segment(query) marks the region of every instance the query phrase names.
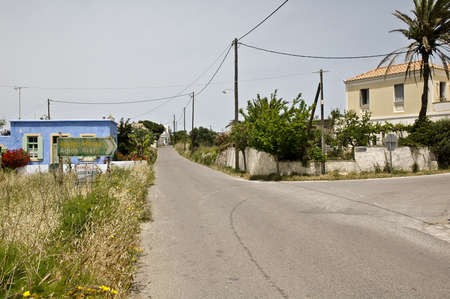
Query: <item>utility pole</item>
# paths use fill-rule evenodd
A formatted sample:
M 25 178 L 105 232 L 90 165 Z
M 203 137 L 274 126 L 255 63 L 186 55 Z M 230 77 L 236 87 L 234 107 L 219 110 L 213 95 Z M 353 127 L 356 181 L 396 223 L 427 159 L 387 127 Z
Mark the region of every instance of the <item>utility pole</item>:
M 50 114 L 50 99 L 47 99 L 47 104 L 48 112 L 47 116 L 49 121 L 51 119 Z
M 21 117 L 21 89 L 25 87 L 17 86 L 13 88 L 18 91 L 18 97 L 19 109 L 19 113 L 18 117 L 20 121 Z
M 191 123 L 192 121 L 191 128 L 191 142 L 190 149 L 191 153 L 193 152 L 194 148 L 194 136 L 193 132 L 194 126 L 194 117 L 195 99 L 195 93 L 193 90 L 192 95 L 192 112 Z
M 186 107 L 184 107 L 183 110 L 183 126 L 184 132 L 183 136 L 184 144 L 184 151 L 186 151 L 186 134 L 185 136 L 186 132 Z
M 238 97 L 238 40 L 236 37 L 233 42 L 234 46 L 234 55 L 235 53 L 234 66 L 235 70 L 234 75 L 234 98 L 235 96 L 234 103 L 234 124 L 237 124 L 239 120 L 238 117 L 238 108 L 239 104 Z M 235 170 L 239 172 L 239 152 L 236 146 L 235 147 Z
M 323 71 L 324 70 L 320 69 L 320 89 L 321 109 L 321 144 L 322 154 L 325 155 L 325 150 L 324 131 L 324 123 L 325 125 L 324 116 L 324 104 L 323 85 Z M 321 174 L 325 174 L 325 164 L 324 161 L 321 165 Z
M 191 120 L 192 120 L 191 128 L 191 132 L 193 131 L 194 127 L 194 113 L 195 103 L 194 105 L 195 99 L 195 95 L 193 90 L 192 95 L 192 116 Z
M 173 114 L 173 135 L 175 135 L 176 127 L 175 129 L 176 122 L 175 118 L 175 114 Z

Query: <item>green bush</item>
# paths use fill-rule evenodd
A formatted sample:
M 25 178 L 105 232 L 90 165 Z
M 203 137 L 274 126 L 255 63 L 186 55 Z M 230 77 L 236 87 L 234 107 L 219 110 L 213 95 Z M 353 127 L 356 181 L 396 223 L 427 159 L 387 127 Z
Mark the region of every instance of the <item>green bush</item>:
M 200 147 L 193 152 L 191 156 L 191 159 L 196 162 L 209 166 L 215 163 L 218 155 L 219 153 L 218 147 Z
M 448 168 L 450 164 L 450 119 L 445 119 L 433 122 L 427 119 L 422 121 L 418 121 L 411 127 L 409 137 L 401 139 L 400 144 L 415 147 L 424 146 L 428 146 L 433 153 L 435 154 L 440 168 Z

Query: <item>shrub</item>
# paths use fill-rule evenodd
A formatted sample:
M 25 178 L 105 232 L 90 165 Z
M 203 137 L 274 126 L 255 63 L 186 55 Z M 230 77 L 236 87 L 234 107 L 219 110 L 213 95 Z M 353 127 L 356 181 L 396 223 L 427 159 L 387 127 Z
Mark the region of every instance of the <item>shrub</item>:
M 22 149 L 17 149 L 13 150 L 8 150 L 4 153 L 2 155 L 2 166 L 6 168 L 13 169 L 14 169 L 25 166 L 30 162 L 30 158 L 27 152 L 26 152 Z
M 433 122 L 427 119 L 421 121 L 417 121 L 412 128 L 409 136 L 401 141 L 402 145 L 416 146 L 428 146 L 433 153 L 435 154 L 440 168 L 447 168 L 450 164 L 450 119 L 445 119 Z
M 203 164 L 208 166 L 214 164 L 217 158 L 219 152 L 217 147 L 200 147 L 193 152 L 191 157 L 193 161 Z

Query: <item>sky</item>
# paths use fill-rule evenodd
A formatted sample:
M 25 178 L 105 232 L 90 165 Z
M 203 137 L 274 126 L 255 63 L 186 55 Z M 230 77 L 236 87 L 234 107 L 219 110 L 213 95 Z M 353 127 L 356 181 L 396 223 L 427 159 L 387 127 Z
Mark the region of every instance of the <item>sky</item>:
M 186 107 L 186 130 L 191 130 L 191 107 L 189 95 L 167 100 L 136 103 L 131 101 L 159 99 L 202 90 L 218 67 L 233 39 L 245 34 L 281 4 L 283 0 L 168 0 L 164 1 L 146 0 L 82 0 L 78 1 L 58 0 L 0 0 L 0 34 L 2 41 L 0 48 L 0 119 L 13 120 L 19 117 L 18 91 L 14 87 L 21 85 L 21 119 L 38 119 L 47 113 L 47 99 L 84 102 L 127 102 L 122 105 L 103 104 L 87 105 L 51 102 L 50 113 L 52 119 L 98 119 L 112 115 L 115 119 L 148 120 L 172 126 L 174 114 L 178 130 L 183 129 L 183 108 Z M 398 33 L 388 32 L 404 26 L 392 14 L 396 9 L 408 13 L 412 8 L 412 0 L 327 0 L 315 1 L 289 0 L 281 9 L 254 31 L 240 41 L 244 43 L 267 49 L 306 55 L 329 56 L 351 56 L 385 54 L 407 45 L 408 41 Z M 247 102 L 258 95 L 267 96 L 276 90 L 279 97 L 290 101 L 300 93 L 308 104 L 312 104 L 319 79 L 318 70 L 324 69 L 324 83 L 325 115 L 334 108 L 345 109 L 345 89 L 344 80 L 377 67 L 381 58 L 358 60 L 321 60 L 282 56 L 258 51 L 241 45 L 238 50 L 239 66 L 239 107 L 245 109 Z M 231 51 L 214 79 L 201 94 L 195 97 L 195 125 L 222 131 L 234 117 L 234 52 Z

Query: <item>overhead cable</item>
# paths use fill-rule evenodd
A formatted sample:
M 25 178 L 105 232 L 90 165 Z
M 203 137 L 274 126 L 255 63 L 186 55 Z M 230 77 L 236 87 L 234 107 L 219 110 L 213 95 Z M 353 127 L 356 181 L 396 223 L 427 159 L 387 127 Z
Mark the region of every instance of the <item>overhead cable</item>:
M 232 44 L 230 44 L 226 53 L 218 67 L 211 77 L 205 85 L 201 90 L 195 93 L 195 95 L 199 95 L 204 91 L 205 91 L 217 74 L 223 65 L 225 61 L 229 54 L 232 47 Z
M 273 15 L 283 6 L 289 1 L 287 0 L 286 0 L 280 5 L 271 13 L 265 18 L 256 25 L 246 33 L 240 37 L 238 38 L 238 42 L 239 41 L 244 38 L 259 27 L 261 25 Z
M 182 94 L 166 97 L 157 98 L 149 99 L 136 100 L 126 101 L 108 102 L 84 101 L 73 101 L 58 99 L 50 99 L 50 102 L 69 104 L 91 105 L 100 105 L 104 104 L 109 105 L 133 104 L 137 103 L 156 102 L 160 101 L 173 99 L 183 97 L 189 95 L 190 93 L 186 94 Z
M 239 42 L 239 44 L 249 48 L 254 49 L 265 52 L 281 55 L 295 57 L 313 59 L 336 60 L 343 60 L 362 59 L 377 58 L 384 57 L 389 54 L 362 55 L 358 56 L 322 56 L 308 55 L 291 53 L 267 49 Z M 407 52 L 396 52 L 393 54 L 402 54 Z

